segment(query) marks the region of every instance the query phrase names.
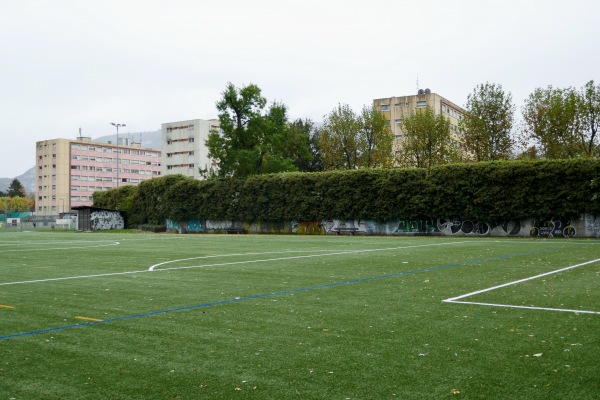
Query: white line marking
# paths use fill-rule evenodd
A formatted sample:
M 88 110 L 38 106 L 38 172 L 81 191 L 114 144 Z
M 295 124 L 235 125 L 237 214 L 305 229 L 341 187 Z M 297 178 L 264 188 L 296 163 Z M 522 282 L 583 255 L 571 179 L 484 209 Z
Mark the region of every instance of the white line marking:
M 66 244 L 77 243 L 75 244 L 84 243 L 113 243 L 116 241 L 114 240 L 72 240 L 68 241 L 38 241 L 26 242 L 12 243 L 0 244 L 0 246 L 13 246 L 18 247 L 16 246 L 37 245 L 60 244 Z
M 459 242 L 453 242 L 441 243 L 422 245 L 404 246 L 388 248 L 357 250 L 340 250 L 325 254 L 317 254 L 306 256 L 297 256 L 286 258 L 281 258 L 230 263 L 220 264 L 214 264 L 214 266 L 221 265 L 231 265 L 248 262 L 254 262 L 280 260 L 315 257 L 322 256 L 337 255 L 357 253 L 395 250 L 411 248 L 437 246 L 451 244 L 457 244 L 468 243 L 464 241 Z M 237 254 L 216 255 L 188 258 L 168 261 L 153 265 L 147 270 L 151 271 L 156 270 L 156 267 L 170 263 L 199 259 L 210 258 L 236 256 L 256 255 L 290 253 L 329 251 L 327 250 L 289 250 L 291 251 L 279 252 L 247 253 Z M 163 270 L 181 269 L 186 268 L 194 268 L 205 267 L 203 266 L 189 266 L 187 267 L 182 267 L 168 268 Z
M 515 305 L 510 305 L 494 303 L 473 302 L 463 301 L 458 301 L 444 300 L 444 302 L 476 305 L 488 306 L 508 308 L 525 309 L 561 312 L 566 312 L 586 314 L 600 314 L 600 311 L 579 310 L 575 309 L 550 308 L 546 307 L 525 306 Z
M 79 279 L 114 276 L 150 272 L 154 272 L 208 267 L 247 264 L 259 262 L 276 261 L 291 259 L 325 256 L 357 253 L 379 251 L 403 249 L 419 247 L 424 247 L 444 245 L 468 243 L 464 241 L 460 242 L 451 242 L 435 244 L 398 247 L 379 249 L 355 250 L 332 252 L 333 253 L 316 254 L 308 256 L 299 256 L 259 260 L 241 261 L 237 262 L 225 263 L 211 264 L 196 266 L 173 267 L 169 268 L 152 270 L 148 269 L 143 270 L 98 274 L 51 278 L 24 281 L 0 282 L 0 286 L 49 282 Z M 182 259 L 180 260 L 173 260 L 169 262 L 184 261 L 190 259 Z M 168 262 L 157 264 L 162 265 Z M 257 253 L 248 253 L 252 255 Z M 209 257 L 217 257 L 215 256 L 206 256 Z
M 600 262 L 600 259 L 593 260 L 537 275 L 530 277 L 514 281 L 469 293 L 455 297 L 443 300 L 442 302 L 490 306 L 502 307 L 509 308 L 530 309 L 550 311 L 595 314 L 600 314 L 600 312 L 584 310 L 576 310 L 555 308 L 539 307 L 529 306 L 509 305 L 490 303 L 460 301 L 458 300 L 505 287 L 540 278 L 546 276 L 562 272 L 583 266 L 595 263 Z
M 111 242 L 113 243 L 98 245 L 78 246 L 74 247 L 52 248 L 48 248 L 26 249 L 14 249 L 2 250 L 3 253 L 8 252 L 24 252 L 39 251 L 62 250 L 80 249 L 97 248 L 102 247 L 115 246 L 120 244 L 120 242 Z

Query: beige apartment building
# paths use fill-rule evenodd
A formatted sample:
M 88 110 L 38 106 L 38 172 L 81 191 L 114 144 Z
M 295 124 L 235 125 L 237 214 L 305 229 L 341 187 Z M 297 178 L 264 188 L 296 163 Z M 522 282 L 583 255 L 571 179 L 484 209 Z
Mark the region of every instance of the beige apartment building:
M 375 109 L 381 111 L 387 120 L 395 139 L 394 142 L 394 150 L 397 151 L 401 148 L 402 138 L 403 138 L 402 119 L 408 117 L 413 114 L 419 109 L 423 109 L 429 106 L 436 114 L 442 114 L 449 120 L 451 133 L 453 140 L 460 142 L 462 141 L 458 125 L 460 121 L 466 113 L 464 109 L 440 95 L 433 93 L 428 89 L 420 89 L 416 95 L 412 95 L 377 99 L 373 100 Z
M 129 185 L 137 185 L 145 180 L 160 176 L 161 172 L 161 151 L 156 149 L 142 148 L 139 144 L 129 143 L 127 139 L 121 139 L 119 144 L 95 142 L 86 137 L 80 137 L 75 140 L 67 139 L 55 139 L 36 142 L 36 215 L 56 215 L 70 211 L 73 206 L 91 206 L 93 202 L 93 192 L 104 191 L 120 186 Z
M 180 174 L 197 179 L 203 179 L 199 172 L 200 169 L 209 170 L 216 167 L 216 163 L 208 157 L 208 150 L 205 145 L 205 143 L 211 131 L 219 131 L 220 127 L 220 121 L 216 119 L 205 120 L 199 119 L 181 121 L 162 124 L 162 137 L 161 141 L 162 155 L 162 175 L 176 174 Z

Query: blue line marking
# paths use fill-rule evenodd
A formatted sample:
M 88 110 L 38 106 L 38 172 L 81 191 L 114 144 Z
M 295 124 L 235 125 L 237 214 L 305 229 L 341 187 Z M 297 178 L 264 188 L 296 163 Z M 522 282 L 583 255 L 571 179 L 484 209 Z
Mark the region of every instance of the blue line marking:
M 91 321 L 70 325 L 61 326 L 26 332 L 17 333 L 0 336 L 0 340 L 4 340 L 14 338 L 34 335 L 94 325 L 127 320 L 196 309 L 223 305 L 226 304 L 286 295 L 303 292 L 351 284 L 371 281 L 389 278 L 450 268 L 506 259 L 523 256 L 548 252 L 576 246 L 578 244 L 574 244 L 560 247 L 506 255 L 442 265 L 369 277 L 359 278 L 343 281 L 323 284 L 307 287 L 235 298 L 169 309 L 105 319 L 100 321 Z

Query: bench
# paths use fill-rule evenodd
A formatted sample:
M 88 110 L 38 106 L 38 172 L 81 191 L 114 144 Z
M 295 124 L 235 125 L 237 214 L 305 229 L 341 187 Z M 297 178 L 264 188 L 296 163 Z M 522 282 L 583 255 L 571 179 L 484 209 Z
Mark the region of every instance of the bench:
M 227 228 L 226 231 L 229 234 L 242 234 L 244 233 L 244 229 L 242 228 L 238 228 L 230 227 L 232 228 Z
M 354 227 L 338 227 L 333 229 L 333 231 L 335 231 L 337 235 L 339 235 L 343 232 L 348 232 L 352 235 L 354 235 L 358 230 L 358 228 Z

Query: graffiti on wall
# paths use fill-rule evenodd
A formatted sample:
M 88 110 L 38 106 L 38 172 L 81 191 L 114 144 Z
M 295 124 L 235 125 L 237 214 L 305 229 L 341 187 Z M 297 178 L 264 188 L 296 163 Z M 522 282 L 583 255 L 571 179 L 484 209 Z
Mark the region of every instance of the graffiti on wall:
M 586 214 L 584 217 L 584 222 L 586 237 L 591 237 L 600 238 L 600 216 L 590 215 L 592 214 Z
M 425 219 L 419 220 L 401 220 L 382 222 L 371 220 L 346 220 L 334 219 L 303 221 L 276 222 L 271 221 L 263 222 L 235 222 L 236 226 L 243 227 L 246 232 L 259 233 L 288 233 L 304 235 L 350 234 L 369 235 L 399 235 L 482 236 L 509 236 L 551 238 L 558 237 L 562 238 L 583 237 L 600 237 L 600 216 L 584 215 L 579 219 L 557 218 L 517 220 L 481 221 L 456 217 L 452 218 Z M 234 221 L 189 221 L 183 224 L 173 222 L 168 225 L 169 230 L 177 230 L 183 227 L 189 232 L 223 232 L 234 226 Z
M 533 220 L 530 232 L 530 237 L 560 237 L 571 238 L 576 235 L 576 230 L 570 219 L 556 218 L 545 220 L 536 219 Z
M 208 230 L 226 230 L 234 225 L 232 221 L 222 221 L 206 220 L 205 223 L 205 228 Z
M 181 233 L 200 233 L 205 232 L 205 228 L 203 222 L 198 220 L 192 220 L 181 222 L 173 221 L 168 219 L 166 224 L 167 230 L 174 231 Z
M 120 212 L 114 211 L 107 211 L 103 210 L 101 211 L 95 211 L 91 212 L 90 217 L 90 225 L 92 230 L 101 230 L 120 229 L 124 229 L 124 220 Z
M 325 230 L 321 222 L 322 221 L 291 221 L 291 232 L 297 234 L 310 235 L 325 234 Z

